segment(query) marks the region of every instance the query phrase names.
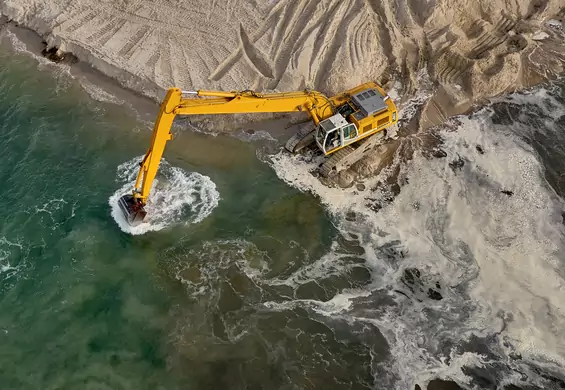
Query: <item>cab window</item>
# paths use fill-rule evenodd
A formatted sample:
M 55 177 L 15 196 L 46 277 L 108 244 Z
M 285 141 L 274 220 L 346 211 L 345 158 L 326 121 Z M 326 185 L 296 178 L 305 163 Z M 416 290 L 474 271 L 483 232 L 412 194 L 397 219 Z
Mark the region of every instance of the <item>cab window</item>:
M 357 137 L 357 130 L 354 124 L 349 124 L 343 128 L 343 137 L 344 141 L 347 141 L 353 139 Z
M 326 153 L 336 148 L 341 146 L 341 140 L 340 133 L 336 128 L 334 131 L 328 132 L 325 143 L 324 148 L 325 146 L 325 151 Z

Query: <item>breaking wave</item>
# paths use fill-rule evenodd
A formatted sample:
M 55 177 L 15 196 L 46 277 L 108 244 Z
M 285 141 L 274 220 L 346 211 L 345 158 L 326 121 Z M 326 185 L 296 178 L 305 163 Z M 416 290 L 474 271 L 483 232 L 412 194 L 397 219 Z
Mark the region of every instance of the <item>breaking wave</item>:
M 8 29 L 3 29 L 0 33 L 0 38 L 6 38 L 9 42 L 15 52 L 23 54 L 33 58 L 37 63 L 37 69 L 41 71 L 46 70 L 50 71 L 51 75 L 57 80 L 55 91 L 57 94 L 61 94 L 68 90 L 72 83 L 73 77 L 70 71 L 70 66 L 67 64 L 59 63 L 55 63 L 44 57 L 36 54 L 29 50 L 26 44 L 18 38 L 16 34 Z
M 126 103 L 115 96 L 109 93 L 102 88 L 85 80 L 80 80 L 82 88 L 88 93 L 91 98 L 99 102 L 112 103 L 118 105 L 122 105 Z
M 558 124 L 565 116 L 562 104 L 549 87 L 514 95 L 469 116 L 458 117 L 441 129 L 432 130 L 440 140 L 435 154 L 425 150 L 424 135 L 418 134 L 401 139 L 392 167 L 364 183 L 366 188 L 334 189 L 323 186 L 310 172 L 318 164 L 305 156 L 290 156 L 283 152 L 271 157 L 270 163 L 279 177 L 290 185 L 318 196 L 332 214 L 343 236 L 358 243 L 364 250 L 364 265 L 371 273 L 371 282 L 362 287 L 343 289 L 327 299 L 276 300 L 263 303 L 268 310 L 283 311 L 300 306 L 332 323 L 338 319 L 344 323 L 376 326 L 387 339 L 392 357 L 387 366 L 373 364 L 375 380 L 385 388 L 412 389 L 416 383 L 424 385 L 434 378 L 450 379 L 467 388 L 528 384 L 551 389 L 565 374 L 565 340 L 560 331 L 565 325 L 565 305 L 563 201 L 548 183 L 543 158 L 531 144 L 535 134 L 542 132 L 558 146 L 565 140 Z M 334 248 L 325 257 L 297 271 L 288 278 L 265 281 L 271 285 L 299 286 L 316 280 L 320 285 L 329 274 L 347 274 L 353 264 Z
M 153 184 L 151 191 L 151 197 L 146 206 L 147 215 L 146 221 L 135 227 L 130 226 L 124 218 L 118 205 L 118 201 L 121 196 L 132 191 L 139 168 L 139 163 L 144 156 L 140 156 L 118 166 L 116 182 L 124 184 L 110 197 L 109 202 L 112 216 L 122 231 L 135 235 L 143 234 L 147 232 L 161 230 L 171 225 L 180 223 L 191 224 L 198 223 L 207 218 L 218 204 L 220 197 L 215 184 L 210 178 L 195 172 L 188 173 L 177 167 L 170 166 L 165 160 L 161 161 L 159 173 Z

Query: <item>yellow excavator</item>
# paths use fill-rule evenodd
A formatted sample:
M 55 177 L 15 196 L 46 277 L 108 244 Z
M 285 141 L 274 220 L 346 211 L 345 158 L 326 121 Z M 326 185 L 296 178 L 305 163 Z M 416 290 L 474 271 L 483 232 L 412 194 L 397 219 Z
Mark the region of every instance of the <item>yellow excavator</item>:
M 380 86 L 373 82 L 368 82 L 328 99 L 323 93 L 311 90 L 282 93 L 259 93 L 249 90 L 229 92 L 200 90 L 196 91 L 182 91 L 177 88 L 170 88 L 163 101 L 155 124 L 149 149 L 140 164 L 140 168 L 133 192 L 122 196 L 119 201 L 119 206 L 129 224 L 134 226 L 143 222 L 146 216 L 145 206 L 167 142 L 172 139 L 171 128 L 174 118 L 178 115 L 227 114 L 244 113 L 274 113 L 307 112 L 315 124 L 315 129 L 306 129 L 295 134 L 286 144 L 285 148 L 293 154 L 314 143 L 325 156 L 329 156 L 320 168 L 321 175 L 327 175 L 336 164 L 370 136 L 384 130 L 397 122 L 397 109 L 393 101 Z

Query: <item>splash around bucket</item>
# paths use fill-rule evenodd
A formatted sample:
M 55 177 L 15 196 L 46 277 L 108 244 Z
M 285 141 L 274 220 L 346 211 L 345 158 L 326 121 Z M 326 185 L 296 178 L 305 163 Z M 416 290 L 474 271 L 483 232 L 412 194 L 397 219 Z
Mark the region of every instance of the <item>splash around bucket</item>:
M 208 217 L 218 204 L 220 197 L 215 184 L 209 177 L 195 172 L 187 172 L 177 167 L 173 167 L 164 160 L 162 160 L 158 177 L 154 182 L 151 192 L 151 196 L 146 206 L 147 216 L 144 222 L 136 226 L 129 225 L 119 208 L 118 201 L 122 195 L 130 193 L 135 183 L 140 156 L 119 165 L 117 169 L 116 181 L 123 185 L 108 199 L 111 207 L 111 215 L 122 231 L 134 235 L 140 235 L 150 231 L 158 231 L 175 224 L 191 224 L 198 223 Z

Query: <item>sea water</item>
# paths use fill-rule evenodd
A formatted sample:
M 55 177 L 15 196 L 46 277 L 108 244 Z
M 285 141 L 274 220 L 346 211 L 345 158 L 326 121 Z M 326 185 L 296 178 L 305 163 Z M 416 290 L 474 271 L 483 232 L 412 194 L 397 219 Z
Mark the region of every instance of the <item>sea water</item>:
M 409 389 L 437 378 L 454 381 L 464 388 L 493 389 L 511 385 L 527 388 L 558 388 L 564 384 L 565 344 L 561 334 L 565 320 L 563 196 L 565 121 L 563 83 L 553 83 L 504 98 L 469 116 L 456 118 L 442 128 L 430 130 L 439 142 L 429 145 L 430 132 L 398 138 L 400 146 L 390 166 L 363 186 L 344 190 L 324 188 L 312 174 L 312 158 L 275 152 L 261 140 L 196 133 L 177 126 L 152 193 L 150 221 L 133 231 L 115 210 L 117 197 L 130 190 L 139 163 L 148 145 L 152 125 L 122 101 L 76 81 L 66 66 L 52 65 L 4 45 L 0 54 L 0 384 L 2 388 L 220 389 L 267 388 L 277 389 L 336 388 Z M 413 104 L 407 104 L 404 116 L 411 115 Z

